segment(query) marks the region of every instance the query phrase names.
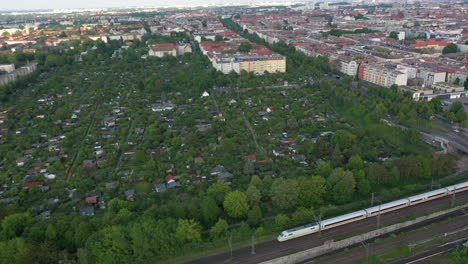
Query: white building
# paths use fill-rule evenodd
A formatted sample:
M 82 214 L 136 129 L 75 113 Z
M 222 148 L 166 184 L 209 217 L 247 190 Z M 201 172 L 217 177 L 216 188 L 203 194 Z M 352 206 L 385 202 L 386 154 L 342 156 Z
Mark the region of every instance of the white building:
M 403 31 L 399 31 L 397 37 L 398 35 L 398 40 L 405 40 L 406 33 Z
M 213 66 L 216 70 L 220 71 L 225 74 L 227 74 L 233 71 L 239 74 L 240 72 L 240 64 L 238 60 L 237 59 L 236 61 L 234 57 L 220 57 L 222 58 L 215 57 L 211 58 L 209 57 L 212 62 Z
M 1 64 L 0 67 L 0 71 L 3 71 L 9 73 L 15 70 L 15 65 L 13 64 Z
M 353 77 L 357 75 L 358 67 L 359 66 L 357 62 L 353 60 L 340 60 L 341 62 L 340 72 L 341 72 L 350 76 L 354 76 Z
M 445 82 L 446 74 L 446 72 L 439 72 L 431 70 L 427 70 L 423 69 L 418 72 L 417 77 L 423 79 L 424 82 L 423 86 L 426 87 L 430 87 L 432 88 L 436 83 Z

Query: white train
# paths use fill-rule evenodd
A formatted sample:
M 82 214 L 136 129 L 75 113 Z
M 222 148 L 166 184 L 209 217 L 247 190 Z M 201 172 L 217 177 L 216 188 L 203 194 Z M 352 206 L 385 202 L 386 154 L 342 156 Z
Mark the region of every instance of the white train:
M 282 231 L 276 239 L 280 242 L 317 232 L 320 230 L 318 229 L 324 230 L 349 223 L 395 210 L 424 202 L 441 197 L 468 190 L 468 181 L 462 183 L 435 190 L 394 201 L 365 209 L 347 214 L 324 220 L 320 222 L 306 225 Z

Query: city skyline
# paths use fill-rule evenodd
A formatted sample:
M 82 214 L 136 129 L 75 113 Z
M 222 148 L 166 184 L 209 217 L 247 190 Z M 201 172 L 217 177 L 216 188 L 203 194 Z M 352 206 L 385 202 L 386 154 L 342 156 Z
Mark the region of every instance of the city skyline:
M 27 0 L 19 2 L 11 2 L 5 3 L 0 6 L 0 11 L 40 10 L 63 9 L 82 9 L 105 8 L 144 7 L 166 7 L 189 6 L 202 6 L 226 4 L 243 4 L 266 3 L 279 3 L 290 2 L 281 0 L 275 1 L 245 0 L 232 0 L 228 1 L 218 0 L 195 0 L 191 1 L 187 0 L 175 0 L 170 2 L 159 0 L 109 0 L 99 1 L 85 0 L 78 2 L 70 0 L 42 0 L 38 1 L 32 0 Z

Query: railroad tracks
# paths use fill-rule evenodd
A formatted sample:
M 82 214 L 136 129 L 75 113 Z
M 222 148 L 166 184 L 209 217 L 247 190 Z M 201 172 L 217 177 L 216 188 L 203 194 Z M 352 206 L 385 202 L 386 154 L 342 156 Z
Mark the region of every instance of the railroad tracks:
M 358 222 L 355 222 L 331 229 L 322 231 L 321 236 L 317 233 L 301 237 L 280 243 L 275 240 L 266 242 L 256 245 L 255 249 L 256 254 L 252 256 L 250 247 L 238 249 L 233 251 L 233 259 L 229 261 L 230 253 L 228 252 L 188 262 L 192 264 L 203 263 L 257 263 L 278 257 L 287 255 L 322 245 L 327 241 L 334 240 L 339 237 L 347 237 L 362 233 L 369 231 L 377 226 L 377 221 L 376 217 L 371 217 Z M 390 212 L 381 215 L 381 226 L 397 223 L 411 216 L 422 215 L 428 212 L 432 212 L 442 210 L 450 207 L 452 200 L 452 196 L 447 196 L 427 202 L 404 208 L 400 210 Z M 468 191 L 465 192 L 456 195 L 457 202 L 468 202 Z

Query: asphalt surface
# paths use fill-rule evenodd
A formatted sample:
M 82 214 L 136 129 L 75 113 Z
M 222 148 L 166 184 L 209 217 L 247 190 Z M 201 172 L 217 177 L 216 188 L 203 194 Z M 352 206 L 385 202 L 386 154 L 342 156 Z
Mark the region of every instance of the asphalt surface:
M 345 236 L 352 236 L 369 230 L 377 226 L 377 217 L 372 217 L 357 222 L 351 223 L 324 231 L 320 234 L 316 233 L 283 242 L 279 242 L 275 240 L 266 242 L 256 245 L 255 249 L 256 255 L 251 255 L 251 247 L 247 247 L 235 250 L 231 253 L 233 257 L 230 261 L 230 252 L 221 253 L 216 255 L 208 256 L 195 260 L 187 262 L 191 264 L 220 263 L 257 263 L 278 257 L 287 255 L 321 245 L 326 241 L 333 240 Z M 402 221 L 406 217 L 414 215 L 420 215 L 448 208 L 451 204 L 452 196 L 448 196 L 441 198 L 381 215 L 381 226 L 392 224 Z M 468 201 L 468 191 L 456 194 L 456 202 L 464 202 Z

